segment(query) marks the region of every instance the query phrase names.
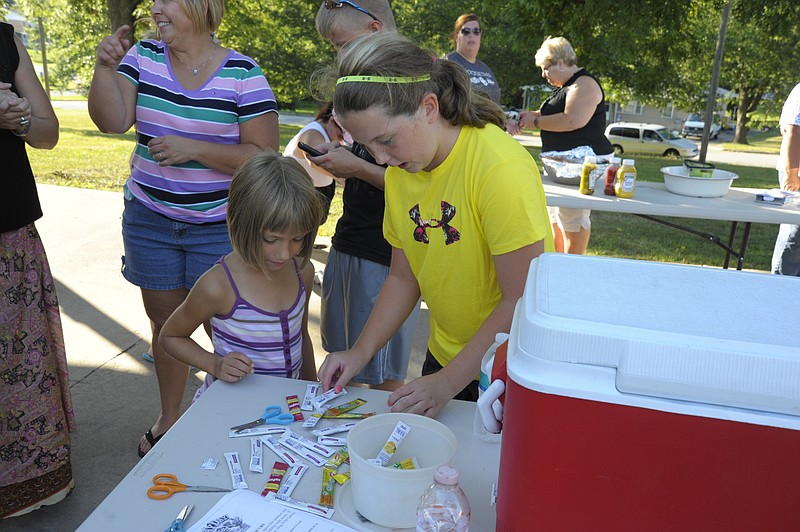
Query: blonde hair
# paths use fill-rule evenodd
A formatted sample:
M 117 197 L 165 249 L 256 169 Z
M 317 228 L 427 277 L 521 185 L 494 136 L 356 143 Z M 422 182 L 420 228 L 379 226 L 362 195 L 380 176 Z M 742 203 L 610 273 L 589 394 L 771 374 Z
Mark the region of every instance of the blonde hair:
M 556 64 L 560 59 L 566 66 L 572 66 L 577 64 L 577 56 L 571 44 L 564 37 L 547 37 L 535 55 L 535 64 L 541 68 L 551 64 Z
M 263 255 L 263 234 L 266 230 L 282 233 L 296 232 L 304 235 L 303 246 L 298 256 L 302 258 L 303 265 L 310 259 L 316 234 L 323 212 L 319 193 L 304 168 L 293 158 L 280 155 L 271 150 L 265 150 L 251 157 L 235 173 L 230 186 L 227 213 L 227 221 L 232 247 L 245 263 L 260 270 L 268 275 Z
M 327 9 L 323 2 L 318 11 L 316 17 L 316 30 L 325 40 L 330 40 L 335 32 L 345 29 L 359 33 L 368 31 L 368 24 L 374 20 L 364 13 L 344 3 L 340 8 Z M 380 22 L 385 30 L 396 31 L 396 23 L 389 2 L 385 0 L 354 0 L 354 3 L 373 14 Z
M 422 49 L 410 40 L 394 32 L 381 32 L 360 37 L 341 49 L 338 60 L 336 78 L 347 76 L 412 77 L 430 76 L 430 80 L 410 83 L 373 82 L 346 82 L 336 86 L 333 102 L 337 113 L 341 115 L 351 112 L 362 111 L 374 106 L 383 107 L 389 116 L 412 115 L 418 111 L 421 100 L 428 93 L 436 94 L 439 104 L 439 114 L 452 125 L 483 127 L 489 122 L 504 128 L 505 116 L 500 107 L 485 96 L 473 91 L 468 74 L 462 66 L 446 60 L 438 60 L 432 52 Z
M 206 31 L 210 33 L 216 31 L 219 27 L 224 16 L 225 0 L 177 0 L 178 3 L 191 20 L 196 31 L 201 32 Z M 207 3 L 207 9 L 203 8 Z
M 460 15 L 455 22 L 454 29 L 451 35 L 451 39 L 455 48 L 457 45 L 457 37 L 463 27 L 466 23 L 474 21 L 480 23 L 479 17 L 473 13 L 468 13 Z

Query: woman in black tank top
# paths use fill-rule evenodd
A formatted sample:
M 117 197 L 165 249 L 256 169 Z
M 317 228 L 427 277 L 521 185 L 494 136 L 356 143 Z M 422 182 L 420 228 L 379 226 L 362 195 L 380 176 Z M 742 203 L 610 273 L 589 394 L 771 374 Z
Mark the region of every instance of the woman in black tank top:
M 576 55 L 570 43 L 562 37 L 547 38 L 535 55 L 536 65 L 542 69 L 542 76 L 555 88 L 538 111 L 523 112 L 520 117 L 520 124 L 524 129 L 541 129 L 542 151 L 566 151 L 581 146 L 589 145 L 598 156 L 613 155 L 613 147 L 604 134 L 606 125 L 604 93 L 597 78 L 578 65 Z M 553 208 L 551 214 L 557 251 L 582 254 L 587 247 L 590 235 L 590 219 L 588 210 Z

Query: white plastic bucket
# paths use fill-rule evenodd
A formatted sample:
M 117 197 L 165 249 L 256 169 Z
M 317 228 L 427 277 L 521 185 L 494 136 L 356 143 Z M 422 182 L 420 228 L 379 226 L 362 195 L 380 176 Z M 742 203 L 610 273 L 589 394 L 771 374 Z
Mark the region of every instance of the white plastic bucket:
M 416 523 L 416 508 L 422 493 L 432 484 L 435 470 L 438 466 L 450 463 L 457 449 L 457 439 L 450 429 L 438 421 L 420 415 L 400 413 L 387 413 L 365 419 L 350 430 L 347 438 L 350 457 L 351 475 L 350 481 L 354 506 L 359 513 L 374 523 L 388 528 L 413 528 Z M 377 457 L 399 420 L 412 427 L 386 468 L 366 461 Z M 390 466 L 410 457 L 416 458 L 420 468 L 413 470 L 400 470 Z

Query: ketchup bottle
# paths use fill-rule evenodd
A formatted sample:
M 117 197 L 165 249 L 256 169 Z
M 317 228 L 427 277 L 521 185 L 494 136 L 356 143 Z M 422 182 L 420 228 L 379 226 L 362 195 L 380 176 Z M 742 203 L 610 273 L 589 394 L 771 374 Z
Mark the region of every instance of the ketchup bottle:
M 604 195 L 615 196 L 615 184 L 618 168 L 619 170 L 621 159 L 618 157 L 612 157 L 605 173 L 605 182 Z

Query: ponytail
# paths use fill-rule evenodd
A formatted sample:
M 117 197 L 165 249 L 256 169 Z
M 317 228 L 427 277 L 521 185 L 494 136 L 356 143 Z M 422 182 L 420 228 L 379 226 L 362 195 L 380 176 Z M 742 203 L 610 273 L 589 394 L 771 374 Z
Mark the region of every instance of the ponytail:
M 451 125 L 466 125 L 481 128 L 488 123 L 494 124 L 501 128 L 505 127 L 506 116 L 498 105 L 490 99 L 473 90 L 468 74 L 462 66 L 449 60 L 438 60 L 433 64 L 432 77 L 438 89 L 436 93 L 439 101 L 440 113 Z

